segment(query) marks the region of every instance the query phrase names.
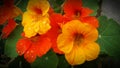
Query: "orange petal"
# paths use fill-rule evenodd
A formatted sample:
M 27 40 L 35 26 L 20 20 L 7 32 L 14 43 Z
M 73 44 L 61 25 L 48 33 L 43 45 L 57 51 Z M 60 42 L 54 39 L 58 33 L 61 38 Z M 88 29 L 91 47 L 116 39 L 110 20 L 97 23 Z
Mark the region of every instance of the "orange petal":
M 40 57 L 44 55 L 50 50 L 51 46 L 52 43 L 51 43 L 50 39 L 44 36 L 40 36 L 37 42 L 36 43 L 36 44 L 38 48 L 38 56 Z
M 16 26 L 16 21 L 15 23 L 14 19 L 10 19 L 9 18 L 8 23 L 2 30 L 2 38 L 7 38 L 10 34 L 15 28 Z
M 27 39 L 23 38 L 19 40 L 18 41 L 16 45 L 16 50 L 17 52 L 20 56 L 24 54 L 28 49 L 31 45 L 31 41 Z
M 65 57 L 69 64 L 73 65 L 77 65 L 82 64 L 85 62 L 85 58 L 84 51 L 82 51 L 82 49 L 80 47 L 76 46 L 75 45 L 69 54 L 65 54 Z
M 65 14 L 71 15 L 75 13 L 76 11 L 77 9 L 77 11 L 81 10 L 82 5 L 82 1 L 80 0 L 66 0 L 63 6 L 63 7 Z
M 26 52 L 24 55 L 24 57 L 29 63 L 33 63 L 35 60 L 37 56 L 37 47 L 33 45 L 31 45 L 31 46 Z
M 98 28 L 99 24 L 99 23 L 96 17 L 90 16 L 86 17 L 81 18 L 81 21 L 85 23 L 87 23 L 91 25 L 96 28 Z
M 87 41 L 96 41 L 98 38 L 98 30 L 97 29 L 90 26 L 91 25 L 87 25 L 85 26 L 89 29 L 87 30 L 86 28 L 86 32 L 83 32 L 84 36 L 84 40 Z
M 68 53 L 72 50 L 73 44 L 74 40 L 73 42 L 73 38 L 70 38 L 72 37 L 67 35 L 61 34 L 60 34 L 57 39 L 58 48 L 62 51 L 64 52 L 62 53 Z
M 93 60 L 97 58 L 100 52 L 100 47 L 97 43 L 93 42 L 88 43 L 90 42 L 88 42 L 86 45 L 81 48 L 83 50 L 87 61 L 89 61 Z
M 94 11 L 88 8 L 82 8 L 81 11 L 81 15 L 79 16 L 84 17 L 86 17 L 90 15 L 90 14 Z

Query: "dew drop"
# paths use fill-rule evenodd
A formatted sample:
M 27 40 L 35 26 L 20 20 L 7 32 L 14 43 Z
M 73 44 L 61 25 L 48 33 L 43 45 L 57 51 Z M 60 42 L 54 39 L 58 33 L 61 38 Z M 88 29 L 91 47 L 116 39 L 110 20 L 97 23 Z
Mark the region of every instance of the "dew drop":
M 48 60 L 48 57 L 45 57 L 45 60 Z

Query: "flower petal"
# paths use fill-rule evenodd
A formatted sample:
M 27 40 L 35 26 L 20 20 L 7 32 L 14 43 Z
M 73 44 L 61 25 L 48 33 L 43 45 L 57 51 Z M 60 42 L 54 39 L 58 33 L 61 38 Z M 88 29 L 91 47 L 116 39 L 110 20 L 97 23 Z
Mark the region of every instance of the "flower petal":
M 82 51 L 82 49 L 80 47 L 76 46 L 74 46 L 72 50 L 69 54 L 65 54 L 65 57 L 69 64 L 73 65 L 77 65 L 81 64 L 85 62 L 85 58 L 84 51 Z
M 29 38 L 36 35 L 37 33 L 35 31 L 33 26 L 36 24 L 34 23 L 30 24 L 28 24 L 24 26 L 24 30 L 23 31 L 25 32 L 25 36 Z
M 38 56 L 40 57 L 44 55 L 50 50 L 51 46 L 52 43 L 51 43 L 50 39 L 45 36 L 40 36 L 40 37 L 36 43 L 36 44 L 38 48 Z
M 81 17 L 86 17 L 90 15 L 90 14 L 94 11 L 88 8 L 83 8 L 82 6 L 81 13 Z
M 31 45 L 31 46 L 24 55 L 24 58 L 30 63 L 34 62 L 37 56 L 37 47 L 33 45 Z
M 57 39 L 58 48 L 65 53 L 69 53 L 72 49 L 73 45 L 73 38 L 70 37 L 70 36 L 62 34 L 60 34 Z
M 63 6 L 63 7 L 65 14 L 70 15 L 72 15 L 76 13 L 76 9 L 77 11 L 81 10 L 82 4 L 82 0 L 66 0 L 66 1 Z
M 30 46 L 31 45 L 31 41 L 27 39 L 23 38 L 19 40 L 18 41 L 16 45 L 16 50 L 17 52 L 20 56 L 24 54 Z
M 49 18 L 47 17 L 49 17 L 47 13 L 45 16 L 34 15 L 28 12 L 25 12 L 23 16 L 23 19 L 22 24 L 24 27 L 25 36 L 29 38 L 36 35 L 37 33 L 40 34 L 44 34 L 51 28 Z
M 86 29 L 87 28 L 85 33 L 84 34 L 84 40 L 87 41 L 96 41 L 98 38 L 98 30 L 97 29 L 90 26 L 91 25 L 86 25 Z M 88 30 L 87 31 L 87 29 L 88 29 Z
M 80 19 L 82 22 L 87 23 L 91 25 L 96 28 L 98 28 L 99 24 L 99 23 L 96 17 L 90 16 L 86 16 L 88 17 L 84 17 Z
M 94 42 L 90 42 L 90 44 L 88 41 L 87 45 L 83 46 L 82 49 L 83 51 L 84 49 L 84 53 L 87 61 L 90 61 L 96 59 L 98 57 L 100 50 L 100 48 L 98 44 Z

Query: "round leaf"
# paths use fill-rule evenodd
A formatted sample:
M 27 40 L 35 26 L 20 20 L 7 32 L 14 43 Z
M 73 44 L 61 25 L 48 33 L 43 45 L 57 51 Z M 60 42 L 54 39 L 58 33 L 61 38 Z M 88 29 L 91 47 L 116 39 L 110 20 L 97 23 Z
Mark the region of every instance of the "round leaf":
M 7 39 L 5 45 L 5 51 L 4 51 L 7 56 L 13 58 L 17 57 L 18 53 L 17 55 L 16 48 L 16 43 L 21 36 L 20 34 L 21 34 L 23 28 L 21 27 L 23 26 L 18 25 L 15 29 L 10 35 Z
M 99 19 L 100 27 L 98 28 L 99 32 L 99 37 L 98 42 L 101 48 L 101 51 L 106 53 L 111 56 L 118 57 L 120 56 L 120 25 L 112 19 L 106 20 L 108 19 L 104 16 L 102 16 L 97 19 Z

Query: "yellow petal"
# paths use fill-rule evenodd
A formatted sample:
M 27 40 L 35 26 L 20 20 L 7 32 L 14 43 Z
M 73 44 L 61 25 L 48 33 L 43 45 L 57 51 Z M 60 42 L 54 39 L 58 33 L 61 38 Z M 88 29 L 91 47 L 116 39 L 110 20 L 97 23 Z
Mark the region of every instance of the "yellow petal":
M 23 21 L 22 21 L 22 24 L 24 26 L 24 31 L 27 37 L 29 36 L 29 37 L 31 37 L 37 34 L 36 33 L 39 33 L 39 34 L 45 34 L 52 27 L 50 26 L 49 15 L 47 14 L 43 16 L 40 15 L 31 14 L 30 12 L 26 12 L 23 14 Z M 30 31 L 28 31 L 29 29 Z M 32 31 L 30 32 L 30 31 Z M 31 29 L 31 30 L 30 29 Z M 35 33 L 34 33 L 35 32 Z
M 29 11 L 33 13 L 38 14 L 42 12 L 43 17 L 49 10 L 50 5 L 48 1 L 46 0 L 29 0 L 27 8 L 27 11 Z
M 35 16 L 26 11 L 27 12 L 24 12 L 22 20 L 22 25 L 24 26 L 28 23 L 30 23 L 34 21 L 35 17 Z
M 96 41 L 98 38 L 98 30 L 97 29 L 93 27 L 88 24 L 86 24 L 86 28 L 87 28 L 85 33 L 83 33 L 84 35 L 84 40 L 89 41 Z
M 73 45 L 73 38 L 70 36 L 62 34 L 60 34 L 57 39 L 58 48 L 65 53 L 69 53 L 72 49 Z
M 82 64 L 85 62 L 85 57 L 84 53 L 80 47 L 76 46 L 74 46 L 72 50 L 69 54 L 65 54 L 65 57 L 69 64 L 73 65 L 77 65 Z
M 35 31 L 33 26 L 36 24 L 32 23 L 34 24 L 28 24 L 24 26 L 24 28 L 25 36 L 29 38 L 36 35 L 38 33 L 36 32 Z
M 98 44 L 94 42 L 90 42 L 89 44 L 89 42 L 84 46 L 82 48 L 84 51 L 86 58 L 87 61 L 90 61 L 96 59 L 98 57 L 100 50 L 100 48 Z
M 51 28 L 49 18 L 47 17 L 43 17 L 39 18 L 42 19 L 38 21 L 39 25 L 39 29 L 38 33 L 40 34 L 44 34 Z

